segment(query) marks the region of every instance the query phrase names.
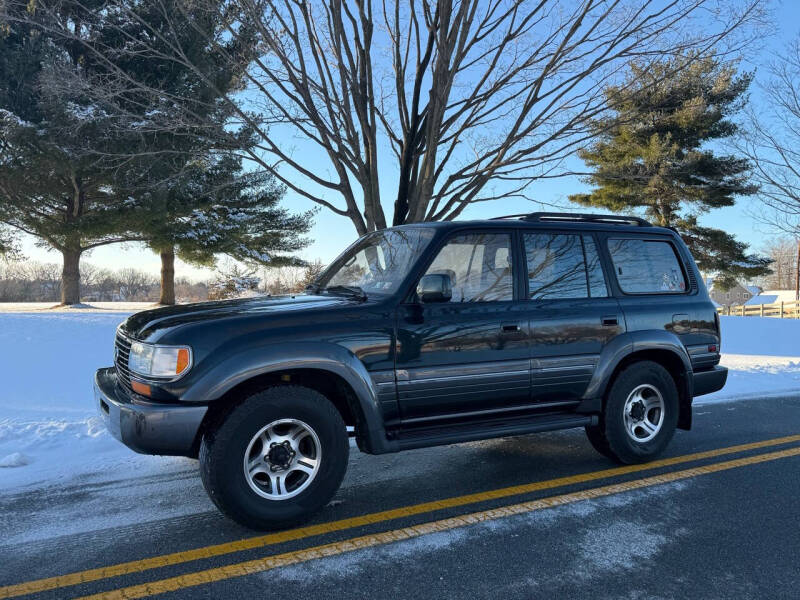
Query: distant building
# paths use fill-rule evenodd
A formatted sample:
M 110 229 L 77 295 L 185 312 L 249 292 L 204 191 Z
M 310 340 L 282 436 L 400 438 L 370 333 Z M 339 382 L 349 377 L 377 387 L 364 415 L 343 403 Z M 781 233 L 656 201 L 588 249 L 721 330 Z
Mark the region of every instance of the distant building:
M 796 299 L 795 290 L 766 290 L 746 301 L 746 305 L 777 304 L 781 302 L 794 302 Z
M 760 288 L 756 286 L 745 286 L 738 283 L 728 290 L 723 291 L 715 287 L 713 280 L 708 280 L 707 285 L 710 297 L 717 305 L 727 307 L 745 304 L 760 292 Z
M 760 286 L 747 285 L 746 288 L 751 294 L 753 296 L 755 296 L 763 292 L 763 288 L 759 287 Z

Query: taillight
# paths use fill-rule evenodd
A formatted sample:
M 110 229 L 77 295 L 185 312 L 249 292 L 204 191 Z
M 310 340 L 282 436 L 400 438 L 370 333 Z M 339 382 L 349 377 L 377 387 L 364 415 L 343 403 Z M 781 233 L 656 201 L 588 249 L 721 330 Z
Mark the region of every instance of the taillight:
M 721 329 L 720 318 L 719 314 L 715 310 L 714 315 L 715 326 L 718 338 L 720 343 L 715 346 L 713 351 L 711 350 L 711 346 L 709 346 L 709 352 L 721 352 Z

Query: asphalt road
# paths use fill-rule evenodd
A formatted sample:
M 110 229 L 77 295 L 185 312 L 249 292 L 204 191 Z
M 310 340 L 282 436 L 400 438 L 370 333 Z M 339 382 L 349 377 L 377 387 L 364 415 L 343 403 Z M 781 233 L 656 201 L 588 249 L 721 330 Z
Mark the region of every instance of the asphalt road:
M 694 430 L 678 432 L 661 462 L 632 469 L 619 468 L 593 451 L 580 429 L 368 457 L 353 450 L 347 479 L 333 502 L 305 528 L 265 536 L 225 520 L 207 501 L 192 461 L 159 477 L 136 477 L 135 472 L 110 483 L 77 482 L 71 486 L 0 497 L 0 599 L 32 593 L 39 598 L 70 598 L 105 593 L 104 597 L 227 598 L 541 598 L 800 598 L 800 397 L 696 406 Z

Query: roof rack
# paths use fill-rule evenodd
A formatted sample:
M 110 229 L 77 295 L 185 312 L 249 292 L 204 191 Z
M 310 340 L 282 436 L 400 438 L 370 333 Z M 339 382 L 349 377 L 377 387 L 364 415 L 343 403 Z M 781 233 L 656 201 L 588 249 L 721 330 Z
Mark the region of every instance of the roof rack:
M 488 220 L 499 220 L 515 218 L 524 218 L 530 215 L 528 213 L 524 213 L 522 214 L 516 214 L 500 216 L 492 218 Z
M 591 222 L 611 224 L 617 224 L 634 225 L 644 227 L 650 227 L 653 225 L 644 219 L 633 216 L 598 214 L 572 213 L 542 212 L 535 212 L 526 215 L 522 215 L 522 220 L 537 222 L 557 221 L 572 222 Z

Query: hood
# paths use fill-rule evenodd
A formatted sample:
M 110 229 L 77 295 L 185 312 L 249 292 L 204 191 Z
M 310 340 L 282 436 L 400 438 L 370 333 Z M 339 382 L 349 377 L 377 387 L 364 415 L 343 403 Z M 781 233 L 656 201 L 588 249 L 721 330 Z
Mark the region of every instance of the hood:
M 357 305 L 359 301 L 350 297 L 323 295 L 269 296 L 217 301 L 213 301 L 151 309 L 137 313 L 128 318 L 120 327 L 121 331 L 134 339 L 147 340 L 155 335 L 182 325 L 224 319 L 242 317 L 256 317 L 263 315 L 281 314 Z

